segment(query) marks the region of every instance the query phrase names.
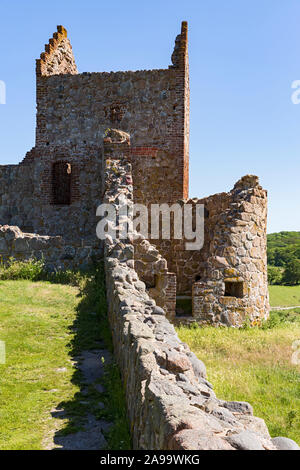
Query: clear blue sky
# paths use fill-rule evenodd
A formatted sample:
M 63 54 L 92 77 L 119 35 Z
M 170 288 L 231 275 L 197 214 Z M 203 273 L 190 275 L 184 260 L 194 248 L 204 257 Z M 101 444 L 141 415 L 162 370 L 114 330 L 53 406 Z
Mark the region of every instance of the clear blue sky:
M 0 79 L 7 84 L 7 105 L 0 105 L 0 164 L 11 164 L 19 162 L 34 144 L 35 110 L 35 61 L 58 24 L 63 24 L 68 30 L 79 71 L 108 71 L 162 68 L 169 66 L 175 37 L 179 33 L 181 20 L 189 21 L 189 39 L 191 98 L 190 195 L 200 197 L 231 189 L 235 181 L 244 174 L 251 173 L 259 175 L 263 186 L 269 191 L 269 232 L 284 230 L 300 230 L 299 202 L 300 198 L 300 106 L 291 103 L 291 83 L 300 78 L 300 0 L 139 0 L 115 1 L 89 0 L 52 0 L 48 2 L 33 0 L 2 0 L 0 7 Z

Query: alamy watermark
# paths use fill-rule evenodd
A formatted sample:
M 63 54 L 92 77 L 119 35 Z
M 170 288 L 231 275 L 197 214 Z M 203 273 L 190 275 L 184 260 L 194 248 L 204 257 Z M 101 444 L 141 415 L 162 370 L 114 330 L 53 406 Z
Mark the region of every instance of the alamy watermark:
M 292 348 L 294 352 L 293 352 L 292 356 L 291 361 L 293 365 L 300 365 L 300 340 L 295 340 L 292 344 Z
M 293 94 L 292 92 L 291 99 L 292 103 L 296 105 L 300 104 L 300 80 L 294 80 L 292 83 L 291 88 L 294 89 Z
M 5 364 L 6 360 L 6 353 L 5 342 L 0 340 L 0 364 Z
M 6 104 L 6 85 L 4 81 L 0 80 L 0 105 L 3 104 L 3 105 Z
M 199 250 L 203 247 L 204 241 L 204 204 L 182 204 L 176 203 L 171 205 L 165 204 L 151 204 L 150 208 L 141 204 L 128 204 L 126 197 L 121 195 L 118 201 L 118 206 L 111 204 L 101 204 L 97 209 L 96 215 L 102 218 L 97 225 L 96 232 L 99 239 L 104 240 L 108 235 L 114 240 L 119 240 L 126 239 L 130 234 L 133 238 L 139 234 L 143 235 L 147 239 L 153 239 L 170 240 L 172 231 L 172 238 L 178 240 L 185 239 L 185 250 Z

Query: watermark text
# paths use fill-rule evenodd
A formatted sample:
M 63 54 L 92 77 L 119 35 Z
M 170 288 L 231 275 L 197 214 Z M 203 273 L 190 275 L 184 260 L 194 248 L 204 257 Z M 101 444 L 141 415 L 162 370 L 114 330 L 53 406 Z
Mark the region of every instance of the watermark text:
M 0 364 L 5 364 L 6 360 L 6 353 L 5 342 L 0 340 Z
M 134 204 L 128 205 L 125 198 L 123 201 L 122 194 L 119 198 L 117 206 L 113 204 L 101 204 L 97 209 L 96 215 L 102 218 L 97 225 L 96 232 L 99 239 L 104 240 L 108 234 L 114 240 L 119 240 L 126 239 L 130 234 L 133 238 L 137 235 L 142 235 L 146 238 L 166 240 L 174 239 L 181 240 L 185 239 L 185 250 L 199 250 L 203 247 L 204 241 L 204 204 L 183 204 L 175 203 L 171 205 L 165 204 L 151 204 L 149 208 L 141 204 Z
M 3 104 L 3 105 L 6 104 L 6 85 L 4 81 L 0 80 L 0 105 Z
M 293 365 L 300 365 L 300 338 L 299 340 L 295 340 L 292 344 L 292 347 L 293 351 L 291 361 Z

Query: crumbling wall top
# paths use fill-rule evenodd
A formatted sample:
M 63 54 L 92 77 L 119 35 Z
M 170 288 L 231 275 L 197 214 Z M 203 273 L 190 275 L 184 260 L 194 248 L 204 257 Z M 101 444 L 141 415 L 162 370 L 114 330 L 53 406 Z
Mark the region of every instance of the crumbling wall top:
M 57 30 L 49 40 L 48 44 L 45 45 L 45 52 L 42 53 L 40 57 L 36 62 L 36 72 L 37 76 L 48 76 L 62 74 L 71 74 L 73 75 L 78 73 L 70 41 L 67 37 L 67 30 L 61 25 L 57 26 Z
M 236 183 L 234 187 L 234 190 L 240 190 L 256 188 L 261 190 L 262 188 L 259 183 L 259 177 L 255 175 L 249 175 L 249 174 L 240 178 Z
M 187 56 L 188 52 L 188 25 L 186 21 L 183 21 L 181 25 L 181 33 L 176 37 L 174 50 L 171 59 L 173 65 L 169 67 L 171 68 L 184 69 L 186 65 Z

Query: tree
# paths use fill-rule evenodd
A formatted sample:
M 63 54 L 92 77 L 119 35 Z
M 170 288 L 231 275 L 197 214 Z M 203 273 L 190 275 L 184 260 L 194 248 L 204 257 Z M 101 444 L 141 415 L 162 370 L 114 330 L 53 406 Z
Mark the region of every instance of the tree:
M 288 262 L 285 269 L 283 279 L 285 284 L 292 285 L 300 284 L 300 261 L 299 259 L 295 259 L 289 262 Z
M 268 266 L 268 281 L 270 285 L 280 285 L 282 282 L 282 269 L 278 267 L 272 266 Z

